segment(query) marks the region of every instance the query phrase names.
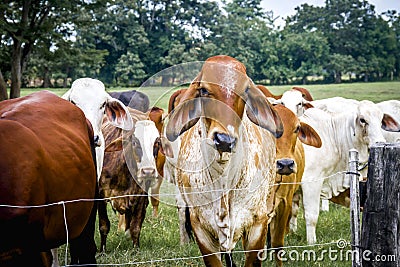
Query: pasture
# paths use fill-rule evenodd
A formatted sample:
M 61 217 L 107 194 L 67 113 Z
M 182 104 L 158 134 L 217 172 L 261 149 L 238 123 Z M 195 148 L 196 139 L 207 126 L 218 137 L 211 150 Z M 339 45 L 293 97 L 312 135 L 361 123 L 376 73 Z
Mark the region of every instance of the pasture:
M 106 253 L 96 255 L 100 267 L 102 264 L 124 266 L 203 266 L 200 252 L 196 244 L 192 242 L 184 247 L 179 245 L 179 232 L 176 208 L 168 203 L 162 202 L 160 206 L 159 216 L 155 218 L 151 216 L 151 205 L 149 205 L 140 238 L 140 248 L 132 248 L 131 241 L 121 232 L 117 231 L 118 220 L 111 209 L 109 209 L 109 216 L 112 223 L 111 230 L 108 236 L 107 249 Z M 299 255 L 298 260 L 289 260 L 283 266 L 350 266 L 351 262 L 346 256 L 346 251 L 351 249 L 348 245 L 341 251 L 336 244 L 329 244 L 341 239 L 350 241 L 350 230 L 349 209 L 341 207 L 331 203 L 329 212 L 321 212 L 317 229 L 317 243 L 323 245 L 307 247 L 303 214 L 300 211 L 298 224 L 300 229 L 295 233 L 290 233 L 285 240 L 287 248 L 287 258 Z M 367 83 L 319 85 L 311 85 L 301 86 L 307 88 L 315 99 L 339 96 L 361 100 L 366 99 L 376 102 L 391 99 L 400 99 L 400 82 L 388 82 L 384 83 Z M 149 96 L 151 105 L 155 105 L 167 109 L 168 100 L 173 91 L 166 90 L 162 88 L 145 88 L 140 90 Z M 244 255 L 241 251 L 241 244 L 238 244 L 233 255 L 235 261 L 240 267 L 244 260 Z M 293 86 L 272 86 L 268 88 L 274 93 L 279 94 Z M 60 263 L 64 265 L 65 245 L 59 251 Z M 275 266 L 275 261 L 268 256 L 263 266 Z M 61 96 L 67 89 L 48 89 Z M 33 89 L 23 89 L 22 96 L 31 93 Z M 126 88 L 109 88 L 109 91 L 129 90 Z M 96 244 L 100 245 L 100 237 L 97 230 L 96 235 Z M 331 251 L 333 257 L 330 257 L 329 251 Z

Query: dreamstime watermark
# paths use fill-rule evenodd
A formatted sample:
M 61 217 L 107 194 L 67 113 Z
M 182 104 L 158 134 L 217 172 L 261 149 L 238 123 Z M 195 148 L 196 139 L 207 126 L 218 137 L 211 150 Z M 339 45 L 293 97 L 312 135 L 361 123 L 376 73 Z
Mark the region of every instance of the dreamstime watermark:
M 359 250 L 351 249 L 351 245 L 345 240 L 341 239 L 336 242 L 330 244 L 336 244 L 336 247 L 330 247 L 326 249 L 301 249 L 301 247 L 291 247 L 279 249 L 266 249 L 258 253 L 259 260 L 264 261 L 272 261 L 276 258 L 283 262 L 291 261 L 293 262 L 297 261 L 320 262 L 327 260 L 334 261 L 348 261 L 350 262 L 358 258 L 363 261 L 380 262 L 396 262 L 396 255 L 380 255 L 373 252 L 369 250 L 364 250 L 360 253 Z

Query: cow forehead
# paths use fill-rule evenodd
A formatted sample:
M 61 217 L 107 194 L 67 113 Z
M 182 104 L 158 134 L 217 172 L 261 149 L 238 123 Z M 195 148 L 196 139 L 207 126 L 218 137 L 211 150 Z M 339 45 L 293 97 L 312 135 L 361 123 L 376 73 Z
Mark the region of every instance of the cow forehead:
M 156 127 L 154 122 L 150 120 L 140 120 L 142 121 L 137 121 L 135 124 L 135 128 L 134 135 L 139 139 L 141 143 L 143 142 L 145 143 L 141 145 L 149 144 L 153 145 L 156 138 L 159 137 L 159 133 Z
M 283 104 L 290 103 L 295 103 L 295 102 L 299 103 L 301 102 L 303 97 L 302 96 L 301 92 L 300 92 L 296 90 L 291 90 L 284 92 L 281 99 Z
M 83 81 L 77 80 L 72 84 L 71 89 L 70 99 L 78 104 L 88 103 L 93 105 L 102 104 L 107 100 L 108 96 L 105 90 L 104 84 L 102 82 L 95 80 Z M 79 101 L 79 103 L 76 102 Z
M 379 109 L 377 105 L 370 101 L 364 100 L 359 103 L 358 109 L 359 115 L 365 116 L 363 117 L 366 119 L 368 119 L 372 121 L 379 121 L 379 123 L 380 123 L 383 117 L 383 112 Z
M 235 93 L 239 95 L 243 94 L 248 84 L 249 80 L 246 74 L 234 68 L 233 66 L 216 63 L 208 63 L 206 62 L 203 67 L 202 72 L 201 82 L 219 86 L 221 89 L 228 97 Z

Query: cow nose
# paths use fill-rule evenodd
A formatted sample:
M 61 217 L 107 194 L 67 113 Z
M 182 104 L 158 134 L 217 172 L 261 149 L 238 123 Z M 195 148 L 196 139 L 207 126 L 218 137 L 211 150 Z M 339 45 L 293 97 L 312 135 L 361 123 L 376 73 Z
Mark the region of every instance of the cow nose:
M 218 151 L 223 152 L 232 152 L 232 149 L 235 147 L 236 143 L 236 138 L 230 136 L 230 135 L 223 133 L 215 133 L 214 136 L 214 143 Z
M 152 177 L 156 174 L 156 170 L 153 168 L 142 168 L 141 171 L 141 176 L 144 177 Z
M 100 147 L 101 145 L 101 141 L 99 135 L 95 135 L 94 138 L 94 142 L 95 146 Z
M 281 160 L 277 160 L 276 165 L 277 169 L 277 173 L 283 175 L 288 175 L 294 173 L 295 165 L 295 163 L 293 159 L 279 159 Z

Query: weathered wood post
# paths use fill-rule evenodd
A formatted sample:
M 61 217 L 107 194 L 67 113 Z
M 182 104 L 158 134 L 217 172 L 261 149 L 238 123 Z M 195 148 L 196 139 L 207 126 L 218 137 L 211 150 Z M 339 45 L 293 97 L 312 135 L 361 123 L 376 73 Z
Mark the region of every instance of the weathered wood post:
M 364 267 L 373 266 L 383 266 L 387 267 L 394 266 L 400 266 L 400 169 L 400 143 L 389 144 L 387 143 L 381 143 L 373 146 L 370 152 L 367 187 L 367 199 L 364 207 L 362 229 L 362 236 L 361 245 L 363 252 L 363 259 L 362 263 Z
M 352 244 L 352 249 L 355 253 L 353 252 L 352 267 L 361 267 L 361 256 L 360 241 L 361 237 L 360 228 L 360 207 L 359 184 L 359 173 L 357 172 L 358 164 L 359 160 L 358 151 L 352 148 L 349 152 L 349 170 L 348 174 L 350 179 L 350 207 L 351 229 L 352 236 L 351 240 Z

